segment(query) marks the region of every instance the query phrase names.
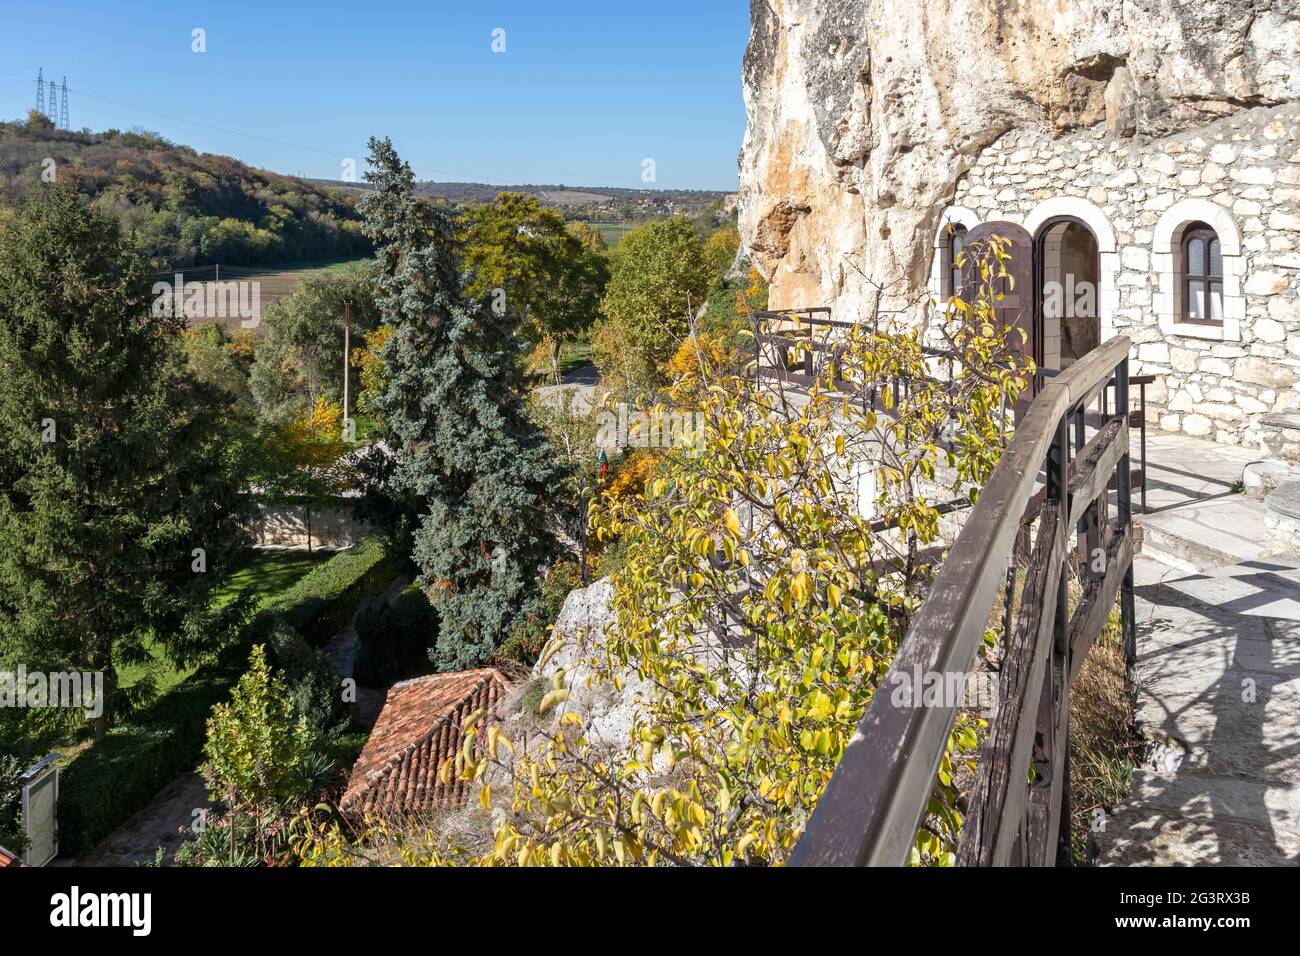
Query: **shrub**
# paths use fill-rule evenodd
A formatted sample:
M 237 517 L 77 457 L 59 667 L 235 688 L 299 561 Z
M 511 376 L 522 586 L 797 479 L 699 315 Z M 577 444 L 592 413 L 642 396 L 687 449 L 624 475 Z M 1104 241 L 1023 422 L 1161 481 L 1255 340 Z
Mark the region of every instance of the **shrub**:
M 249 668 L 240 678 L 229 699 L 214 705 L 208 723 L 202 771 L 211 798 L 222 801 L 234 814 L 245 813 L 258 822 L 253 842 L 262 857 L 271 844 L 262 831 L 261 821 L 276 818 L 279 806 L 302 795 L 300 768 L 310 752 L 311 737 L 305 720 L 296 714 L 282 675 L 273 671 L 267 661 L 265 646 L 256 644 L 252 649 Z M 232 850 L 237 844 L 237 838 L 231 841 Z
M 394 565 L 389 561 L 383 541 L 377 536 L 370 536 L 315 569 L 278 597 L 268 602 L 263 613 L 264 618 L 277 617 L 300 633 L 313 646 L 322 646 L 348 623 L 359 603 L 369 594 L 383 587 L 394 576 Z
M 133 715 L 130 721 L 111 728 L 104 738 L 76 756 L 61 772 L 59 810 L 60 850 L 80 857 L 148 802 L 171 779 L 196 765 L 205 737 L 207 719 L 214 704 L 222 699 L 243 673 L 250 645 L 269 639 L 279 626 L 287 625 L 311 642 L 321 643 L 341 628 L 365 594 L 387 583 L 391 569 L 381 540 L 371 537 L 330 559 L 266 605 L 237 641 L 220 650 L 185 680 Z
M 17 757 L 0 754 L 0 845 L 14 853 L 22 853 L 25 848 L 26 839 L 22 829 L 21 812 L 21 783 L 20 778 L 24 767 Z
M 418 668 L 423 668 L 429 663 L 429 652 L 435 642 L 437 634 L 437 613 L 431 604 L 425 591 L 417 585 L 411 585 L 394 599 L 389 607 L 399 663 L 402 672 L 406 673 Z
M 385 686 L 404 675 L 427 668 L 430 650 L 437 634 L 436 614 L 423 590 L 413 584 L 389 603 L 378 600 L 368 601 L 359 608 L 354 618 L 354 625 L 359 637 L 353 673 L 359 685 L 372 687 Z
M 282 669 L 288 696 L 294 705 L 295 713 L 303 720 L 314 737 L 321 738 L 328 737 L 346 728 L 351 718 L 352 707 L 343 698 L 340 689 L 341 676 L 321 651 L 310 647 L 302 636 L 283 622 L 279 622 L 270 640 L 277 665 Z

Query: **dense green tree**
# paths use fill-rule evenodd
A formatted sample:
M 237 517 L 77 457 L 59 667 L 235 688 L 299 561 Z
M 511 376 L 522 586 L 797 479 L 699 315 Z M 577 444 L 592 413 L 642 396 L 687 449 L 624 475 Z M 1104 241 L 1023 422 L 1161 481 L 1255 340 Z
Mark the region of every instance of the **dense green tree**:
M 678 217 L 650 222 L 627 235 L 616 249 L 609 283 L 602 307 L 605 317 L 593 343 L 598 364 L 603 367 L 626 364 L 625 350 L 633 352 L 640 363 L 652 376 L 669 359 L 689 331 L 689 316 L 703 304 L 711 275 L 700 237 L 685 217 Z
M 560 213 L 543 206 L 535 196 L 504 192 L 492 203 L 471 207 L 464 217 L 463 263 L 467 272 L 466 293 L 472 298 L 489 298 L 498 310 L 503 308 L 523 317 L 519 331 L 531 348 L 539 347 L 554 360 L 561 343 L 584 335 L 595 319 L 608 274 L 605 257 L 588 241 L 568 229 Z
M 378 404 L 384 417 L 385 436 L 396 462 L 390 479 L 396 491 L 419 500 L 419 527 L 415 530 L 413 559 L 442 622 L 433 658 L 442 667 L 461 667 L 490 659 L 518 619 L 539 610 L 538 574 L 558 549 L 549 525 L 554 489 L 564 478 L 543 436 L 526 416 L 516 312 L 496 313 L 488 300 L 465 295 L 455 254 L 453 225 L 445 213 L 415 198 L 412 169 L 397 156 L 390 141 L 371 139 L 368 178 L 375 188 L 362 202 L 368 234 L 377 246 L 379 305 L 393 333 L 383 352 L 392 374 L 388 389 Z
M 250 423 L 256 417 L 256 408 L 249 383 L 252 353 L 248 341 L 249 335 L 244 329 L 232 336 L 219 323 L 211 322 L 186 332 L 183 339 L 184 351 L 190 373 L 228 398 L 230 414 L 241 423 Z
M 84 207 L 72 191 L 54 186 L 0 232 L 0 422 L 0 605 L 0 663 L 50 671 L 86 669 L 103 672 L 107 700 L 95 731 L 102 734 L 119 702 L 117 667 L 151 661 L 151 646 L 161 646 L 177 664 L 196 661 L 220 639 L 222 625 L 212 612 L 208 596 L 228 548 L 237 536 L 242 502 L 216 417 L 221 398 L 186 373 L 180 344 L 180 320 L 152 315 L 149 267 L 113 221 Z
M 369 263 L 333 270 L 320 270 L 304 276 L 290 295 L 270 305 L 264 318 L 266 336 L 257 349 L 249 383 L 263 421 L 282 422 L 314 407 L 319 398 L 341 403 L 343 382 L 344 306 L 350 305 L 352 345 L 360 350 L 365 333 L 377 327 L 380 315 L 375 302 L 373 265 Z M 354 368 L 351 375 L 353 397 L 358 392 L 358 371 Z M 349 408 L 349 416 L 355 416 L 355 406 Z

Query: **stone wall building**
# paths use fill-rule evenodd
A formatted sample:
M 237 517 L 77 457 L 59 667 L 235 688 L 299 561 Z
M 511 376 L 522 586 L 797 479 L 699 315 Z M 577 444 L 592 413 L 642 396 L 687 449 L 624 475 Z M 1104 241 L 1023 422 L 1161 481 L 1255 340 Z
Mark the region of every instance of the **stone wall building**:
M 876 0 L 754 0 L 744 82 L 749 122 L 741 158 L 741 226 L 747 250 L 770 281 L 773 308 L 830 304 L 840 318 L 863 317 L 881 304 L 910 308 L 922 324 L 962 279 L 952 260 L 964 242 L 992 232 L 1008 238 L 1032 282 L 1020 301 L 1034 359 L 1045 368 L 1061 368 L 1114 334 L 1132 338 L 1137 372 L 1156 376 L 1147 390 L 1149 420 L 1157 427 L 1300 458 L 1300 9 L 1295 0 L 1072 0 L 935 0 L 922 10 Z
M 1162 429 L 1271 449 L 1300 459 L 1300 171 L 1300 106 L 1244 110 L 1191 131 L 1157 139 L 1116 138 L 1103 126 L 1055 138 L 1033 130 L 1013 131 L 987 147 L 957 184 L 954 204 L 944 210 L 933 242 L 931 290 L 939 300 L 953 291 L 942 264 L 951 259 L 950 245 L 981 223 L 1006 222 L 1023 226 L 1042 265 L 1042 283 L 1063 282 L 1065 315 L 1043 309 L 1039 360 L 1045 368 L 1060 368 L 1113 334 L 1127 334 L 1136 345 L 1134 373 L 1156 376 L 1147 393 L 1149 418 Z

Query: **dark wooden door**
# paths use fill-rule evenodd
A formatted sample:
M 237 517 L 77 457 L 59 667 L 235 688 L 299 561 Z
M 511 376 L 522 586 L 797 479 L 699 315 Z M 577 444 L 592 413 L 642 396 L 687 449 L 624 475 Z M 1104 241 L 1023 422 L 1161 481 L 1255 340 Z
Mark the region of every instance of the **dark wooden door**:
M 1039 344 L 1033 308 L 1033 242 L 1029 234 L 1019 225 L 1005 220 L 978 224 L 966 233 L 965 242 L 969 258 L 963 270 L 963 298 L 970 302 L 978 292 L 979 286 L 977 261 L 982 248 L 975 243 L 986 243 L 991 235 L 1008 241 L 1007 253 L 1011 256 L 1006 268 L 1012 280 L 995 280 L 994 290 L 1003 293 L 1002 300 L 994 304 L 994 310 L 1002 326 L 1017 329 L 1022 335 L 1009 337 L 1008 343 L 1021 353 L 1022 358 L 1036 363 L 1039 358 Z M 1030 376 L 1030 385 L 1017 404 L 1017 422 L 1037 389 L 1037 378 Z

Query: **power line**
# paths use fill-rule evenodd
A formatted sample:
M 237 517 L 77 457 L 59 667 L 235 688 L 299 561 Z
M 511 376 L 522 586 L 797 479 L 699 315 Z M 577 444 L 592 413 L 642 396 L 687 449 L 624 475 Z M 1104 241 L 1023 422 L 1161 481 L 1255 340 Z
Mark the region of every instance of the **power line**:
M 267 143 L 339 158 L 347 156 L 346 151 L 327 150 L 245 132 L 202 122 L 122 102 L 74 88 L 71 91 L 90 98 L 124 108 L 199 127 L 236 136 L 258 140 Z
M 98 101 L 201 128 L 285 147 L 332 157 L 339 161 L 352 155 L 350 151 L 325 149 L 273 138 L 194 120 L 188 118 L 143 107 L 91 93 L 82 89 L 70 88 L 71 91 Z M 422 165 L 422 171 L 425 175 L 442 177 L 449 181 L 478 183 L 478 177 L 470 174 L 439 169 L 433 169 Z
M 58 127 L 66 130 L 70 128 L 68 100 L 68 88 L 65 75 L 63 78 L 62 89 L 62 96 Z

